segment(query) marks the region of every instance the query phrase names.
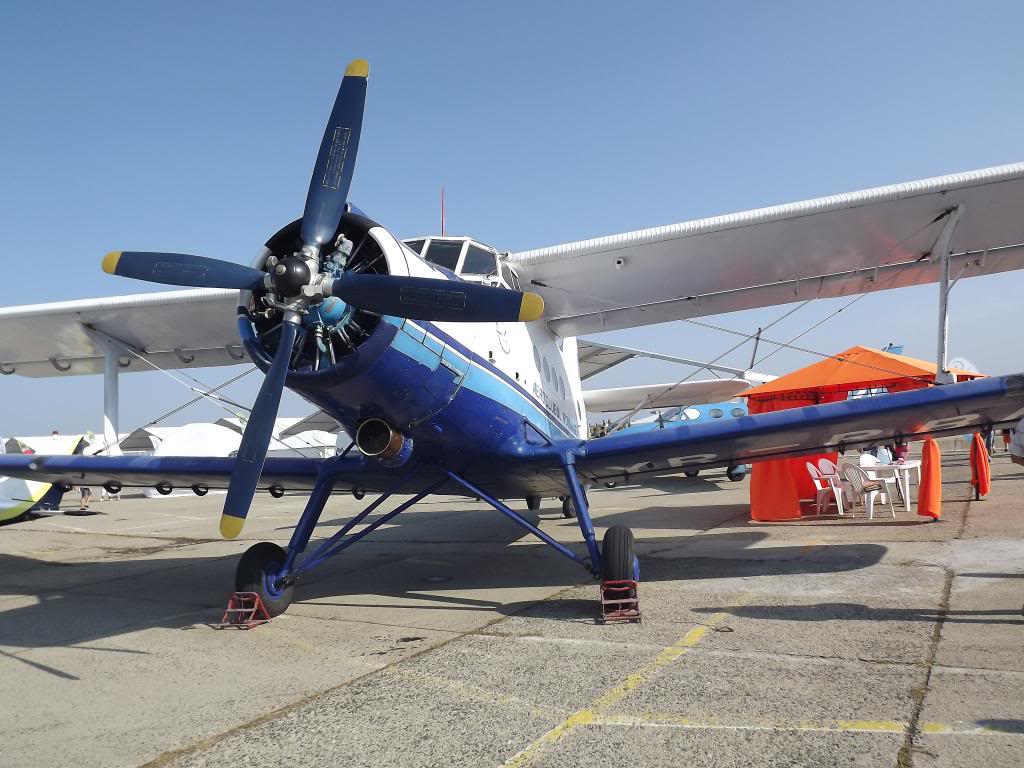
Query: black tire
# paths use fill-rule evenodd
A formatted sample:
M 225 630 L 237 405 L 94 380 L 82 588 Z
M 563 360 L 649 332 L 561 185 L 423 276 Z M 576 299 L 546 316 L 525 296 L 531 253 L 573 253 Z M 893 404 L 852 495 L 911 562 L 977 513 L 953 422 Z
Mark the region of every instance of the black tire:
M 562 517 L 566 519 L 572 519 L 576 518 L 576 510 L 573 502 L 570 497 L 566 497 L 562 502 Z
M 270 616 L 274 617 L 284 612 L 292 602 L 295 585 L 291 584 L 281 589 L 274 589 L 270 581 L 280 570 L 286 559 L 286 552 L 278 545 L 268 542 L 261 542 L 252 546 L 242 555 L 236 570 L 235 589 L 239 592 L 253 592 L 259 595 Z
M 737 467 L 729 467 L 727 470 L 727 476 L 730 481 L 737 482 L 741 481 L 744 479 L 747 470 L 746 465 L 741 465 Z
M 635 570 L 636 562 L 634 537 L 631 529 L 625 526 L 617 525 L 608 529 L 604 536 L 602 546 L 602 580 L 607 581 L 636 580 L 637 574 Z
M 540 509 L 541 503 L 541 497 L 538 495 L 530 495 L 525 498 L 526 503 L 528 511 L 536 511 Z
M 691 469 L 689 470 L 684 470 L 684 475 L 689 478 L 696 478 L 699 474 L 699 469 Z

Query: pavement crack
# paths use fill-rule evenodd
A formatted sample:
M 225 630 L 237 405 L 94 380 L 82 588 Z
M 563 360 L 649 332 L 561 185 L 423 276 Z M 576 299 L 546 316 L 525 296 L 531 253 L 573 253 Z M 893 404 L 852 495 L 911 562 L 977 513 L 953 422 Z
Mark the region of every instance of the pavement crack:
M 920 720 L 930 683 L 932 673 L 943 628 L 949 609 L 954 572 L 950 569 L 946 569 L 940 602 L 924 662 L 925 674 L 923 682 L 911 689 L 912 709 L 903 742 L 897 755 L 896 768 L 913 768 L 914 762 L 915 742 L 921 733 Z

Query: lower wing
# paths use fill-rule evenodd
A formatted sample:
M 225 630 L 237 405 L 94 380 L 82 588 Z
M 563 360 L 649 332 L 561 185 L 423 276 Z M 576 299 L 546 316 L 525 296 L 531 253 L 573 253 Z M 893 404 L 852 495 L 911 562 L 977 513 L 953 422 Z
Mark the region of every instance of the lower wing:
M 99 486 L 110 483 L 126 487 L 156 487 L 160 485 L 182 488 L 201 486 L 210 489 L 227 489 L 235 459 L 222 457 L 122 456 L 79 456 L 2 455 L 0 459 L 0 474 L 32 480 L 73 485 Z M 322 461 L 306 458 L 267 458 L 258 486 L 260 489 L 309 490 L 315 484 Z M 360 456 L 331 461 L 331 467 L 336 489 L 384 490 L 395 482 L 396 471 L 368 463 Z
M 608 480 L 669 469 L 714 468 L 829 451 L 839 451 L 871 445 L 974 432 L 989 426 L 996 428 L 1013 425 L 1024 416 L 1024 373 L 1009 376 L 985 378 L 974 381 L 846 401 L 636 433 L 615 434 L 586 442 L 577 452 L 576 467 L 589 480 Z

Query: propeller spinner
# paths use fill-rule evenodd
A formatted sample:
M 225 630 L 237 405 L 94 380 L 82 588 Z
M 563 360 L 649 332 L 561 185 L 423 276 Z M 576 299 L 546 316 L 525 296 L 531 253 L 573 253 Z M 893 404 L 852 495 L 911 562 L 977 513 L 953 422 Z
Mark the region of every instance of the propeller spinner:
M 335 236 L 344 213 L 360 140 L 369 69 L 366 61 L 358 58 L 348 65 L 322 139 L 312 174 L 301 223 L 301 251 L 280 259 L 267 259 L 268 272 L 230 262 L 187 254 L 131 251 L 111 252 L 103 260 L 104 272 L 168 285 L 251 290 L 264 289 L 275 298 L 267 303 L 282 312 L 282 330 L 278 346 L 244 430 L 219 527 L 224 538 L 235 538 L 240 534 L 266 459 L 298 330 L 303 315 L 326 296 L 335 296 L 355 307 L 380 314 L 444 322 L 529 322 L 542 316 L 544 301 L 536 294 L 463 282 L 382 274 L 357 274 L 349 271 L 335 277 L 319 272 L 321 248 Z

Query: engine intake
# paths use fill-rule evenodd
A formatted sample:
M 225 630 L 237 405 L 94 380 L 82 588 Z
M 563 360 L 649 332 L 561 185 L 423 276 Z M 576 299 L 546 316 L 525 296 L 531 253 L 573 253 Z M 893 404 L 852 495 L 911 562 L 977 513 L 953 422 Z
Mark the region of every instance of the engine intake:
M 397 466 L 405 463 L 408 459 L 412 452 L 412 441 L 382 419 L 376 418 L 371 418 L 363 421 L 359 426 L 356 432 L 355 440 L 357 449 L 366 456 L 380 461 L 390 466 Z

